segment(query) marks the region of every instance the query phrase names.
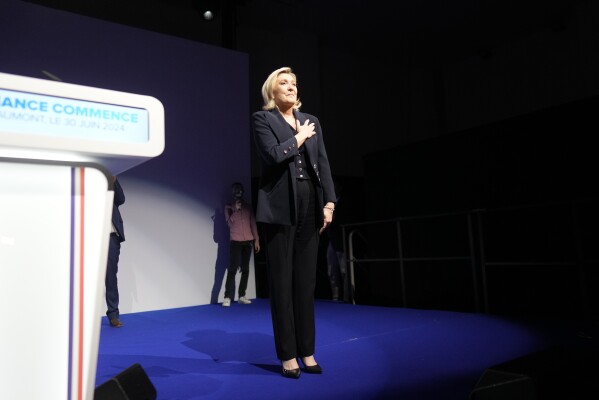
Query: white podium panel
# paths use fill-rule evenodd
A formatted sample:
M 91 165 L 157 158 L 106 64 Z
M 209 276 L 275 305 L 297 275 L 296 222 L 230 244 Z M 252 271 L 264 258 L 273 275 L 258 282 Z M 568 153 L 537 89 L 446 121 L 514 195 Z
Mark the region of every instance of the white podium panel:
M 164 110 L 162 104 L 153 97 L 104 89 L 0 73 L 0 157 L 30 159 L 38 159 L 96 163 L 102 165 L 116 175 L 162 153 L 164 149 Z
M 108 217 L 111 213 L 113 197 L 106 174 L 95 167 L 18 162 L 0 160 L 0 276 L 0 313 L 4 321 L 0 327 L 0 399 L 93 399 L 98 351 L 101 316 L 105 302 L 103 294 L 110 226 Z
M 164 146 L 164 110 L 162 104 L 153 97 L 0 73 L 0 313 L 4 321 L 0 325 L 0 399 L 55 399 L 82 400 L 93 399 L 101 319 L 105 305 L 104 287 L 113 202 L 112 177 L 162 153 Z

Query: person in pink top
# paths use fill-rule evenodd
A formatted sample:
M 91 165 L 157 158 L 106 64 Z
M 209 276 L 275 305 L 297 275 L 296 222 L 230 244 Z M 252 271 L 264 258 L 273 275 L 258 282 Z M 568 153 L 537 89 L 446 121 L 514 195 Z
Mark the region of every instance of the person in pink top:
M 249 263 L 253 249 L 257 254 L 260 250 L 259 239 L 255 217 L 250 205 L 244 201 L 243 195 L 244 191 L 241 183 L 236 182 L 232 184 L 233 202 L 224 206 L 224 210 L 225 218 L 229 227 L 230 235 L 230 263 L 227 270 L 223 307 L 229 307 L 235 294 L 235 279 L 238 268 L 241 270 L 241 277 L 238 290 L 238 303 L 243 304 L 251 304 L 250 300 L 246 298 L 246 292 L 249 275 Z

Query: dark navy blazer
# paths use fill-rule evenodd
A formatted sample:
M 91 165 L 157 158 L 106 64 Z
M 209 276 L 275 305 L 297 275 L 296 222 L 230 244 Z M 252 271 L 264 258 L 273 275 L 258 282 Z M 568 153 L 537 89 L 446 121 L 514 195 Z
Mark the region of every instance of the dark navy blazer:
M 254 139 L 261 162 L 262 169 L 257 199 L 256 221 L 261 222 L 285 225 L 294 225 L 297 219 L 295 158 L 299 153 L 294 133 L 277 108 L 269 111 L 259 111 L 252 114 L 252 124 Z M 321 128 L 319 121 L 315 116 L 294 110 L 295 117 L 301 125 L 308 119 L 315 124 L 315 130 L 316 134 L 304 142 L 306 156 L 310 171 L 309 175 L 316 178 L 317 201 L 320 210 L 328 202 L 335 202 L 336 197 L 332 177 Z M 323 223 L 324 215 L 319 213 L 319 224 Z

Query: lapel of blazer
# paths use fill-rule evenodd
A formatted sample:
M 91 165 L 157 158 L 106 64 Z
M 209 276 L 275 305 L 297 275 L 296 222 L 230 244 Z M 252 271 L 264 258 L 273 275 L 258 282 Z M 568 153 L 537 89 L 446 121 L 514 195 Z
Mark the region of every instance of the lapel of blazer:
M 317 137 L 313 136 L 313 137 L 305 141 L 304 145 L 306 149 L 310 163 L 314 164 L 316 159 L 317 149 Z M 307 117 L 306 115 L 299 111 L 294 112 L 296 118 L 299 122 L 299 124 L 303 124 L 306 121 Z
M 290 139 L 293 135 L 288 124 L 278 110 L 276 108 L 270 111 L 273 118 L 273 130 L 279 142 L 282 143 Z M 304 145 L 308 154 L 309 161 L 313 164 L 315 163 L 317 152 L 317 141 L 318 139 L 314 137 L 305 141 Z M 294 113 L 296 119 L 302 124 L 306 121 L 307 117 L 304 113 L 296 110 Z
M 278 110 L 276 108 L 270 111 L 273 118 L 273 125 L 272 125 L 274 133 L 277 138 L 279 143 L 282 143 L 288 140 L 293 136 L 290 129 L 288 124 Z

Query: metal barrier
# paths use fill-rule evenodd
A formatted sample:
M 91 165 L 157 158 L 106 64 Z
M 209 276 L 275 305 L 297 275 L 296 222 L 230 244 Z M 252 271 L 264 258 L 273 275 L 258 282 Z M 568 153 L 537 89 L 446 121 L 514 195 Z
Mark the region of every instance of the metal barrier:
M 341 226 L 344 239 L 344 249 L 348 255 L 347 262 L 348 262 L 350 278 L 350 287 L 351 291 L 350 296 L 352 303 L 355 304 L 355 265 L 359 263 L 374 262 L 383 262 L 396 261 L 399 263 L 400 275 L 400 283 L 402 295 L 402 306 L 407 308 L 408 304 L 406 287 L 405 270 L 405 263 L 415 261 L 437 261 L 460 260 L 469 260 L 471 264 L 472 281 L 475 293 L 476 310 L 479 310 L 478 291 L 474 245 L 474 238 L 472 230 L 472 214 L 477 211 L 467 212 L 448 213 L 409 217 L 404 217 L 364 222 L 344 224 Z M 425 257 L 405 257 L 404 254 L 402 240 L 402 222 L 421 219 L 431 219 L 449 216 L 464 216 L 468 227 L 469 245 L 469 255 L 459 256 Z M 361 226 L 382 224 L 384 223 L 392 223 L 396 225 L 397 239 L 398 257 L 392 258 L 357 258 L 354 249 L 354 237 L 357 235 L 363 240 L 367 242 L 367 238 L 355 228 Z M 347 229 L 351 229 L 347 237 L 346 235 Z
M 350 298 L 352 303 L 356 305 L 356 279 L 355 272 L 356 266 L 362 263 L 371 263 L 394 262 L 398 263 L 401 292 L 401 305 L 406 308 L 410 304 L 406 289 L 408 285 L 405 270 L 407 263 L 418 261 L 439 261 L 464 260 L 469 262 L 475 311 L 489 312 L 489 283 L 488 270 L 495 267 L 506 268 L 514 266 L 523 267 L 538 266 L 561 267 L 574 267 L 579 276 L 579 290 L 582 301 L 581 306 L 588 311 L 587 296 L 588 292 L 584 266 L 597 261 L 585 260 L 580 248 L 581 230 L 579 224 L 579 202 L 561 202 L 488 209 L 478 209 L 461 212 L 436 214 L 397 218 L 342 224 L 344 250 L 348 255 L 347 259 L 350 284 Z M 458 217 L 467 227 L 467 254 L 459 254 L 455 256 L 439 256 L 407 257 L 404 250 L 403 226 L 409 221 L 429 221 L 449 216 Z M 563 225 L 556 228 L 556 246 L 562 246 L 561 253 L 554 259 L 555 255 L 549 254 L 527 256 L 499 253 L 488 259 L 487 250 L 489 245 L 499 248 L 522 226 L 526 225 L 522 220 L 533 215 L 541 220 L 547 215 L 547 224 L 558 224 L 558 218 Z M 372 257 L 372 253 L 362 258 L 355 252 L 358 238 L 368 245 L 369 237 L 361 231 L 366 226 L 382 227 L 382 224 L 394 224 L 397 237 L 397 257 Z M 500 223 L 509 218 L 515 218 L 516 222 L 514 227 L 503 227 L 504 231 L 494 231 Z M 560 241 L 561 235 L 567 236 L 568 243 L 573 243 L 573 250 Z M 539 235 L 545 234 L 551 237 L 551 233 L 539 231 Z M 563 232 L 570 226 L 572 232 Z M 525 214 L 520 220 L 518 212 Z M 523 247 L 528 243 L 518 243 Z M 551 243 L 547 248 L 551 250 Z M 489 222 L 490 218 L 495 224 Z

